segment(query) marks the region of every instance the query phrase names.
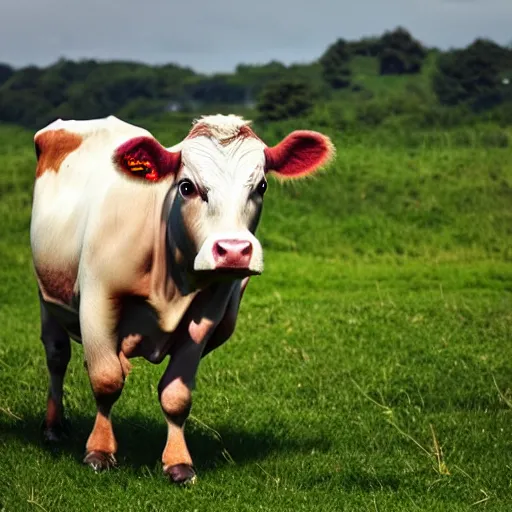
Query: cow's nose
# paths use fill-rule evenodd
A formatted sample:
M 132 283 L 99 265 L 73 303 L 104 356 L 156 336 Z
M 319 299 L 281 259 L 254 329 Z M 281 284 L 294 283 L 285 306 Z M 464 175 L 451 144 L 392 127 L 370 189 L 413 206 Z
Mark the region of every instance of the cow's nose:
M 216 268 L 248 268 L 249 266 L 253 250 L 252 243 L 246 240 L 217 240 L 213 246 L 213 256 Z

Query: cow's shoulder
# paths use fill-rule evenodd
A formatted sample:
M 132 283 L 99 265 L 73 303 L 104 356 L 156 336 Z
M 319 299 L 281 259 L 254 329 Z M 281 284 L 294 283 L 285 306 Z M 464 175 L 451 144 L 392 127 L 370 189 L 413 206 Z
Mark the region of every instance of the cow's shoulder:
M 64 160 L 72 153 L 84 148 L 89 156 L 97 152 L 114 151 L 116 146 L 133 137 L 144 136 L 152 136 L 147 130 L 121 120 L 114 116 L 104 118 L 87 120 L 66 120 L 58 119 L 37 132 L 34 137 L 35 150 L 38 162 L 36 173 L 36 177 L 40 177 L 47 171 L 58 173 Z

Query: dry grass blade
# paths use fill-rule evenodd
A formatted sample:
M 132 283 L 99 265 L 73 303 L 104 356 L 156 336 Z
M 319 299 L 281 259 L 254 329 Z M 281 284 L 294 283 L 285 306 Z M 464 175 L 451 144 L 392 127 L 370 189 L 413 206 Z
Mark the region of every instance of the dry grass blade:
M 430 424 L 430 427 L 433 439 L 434 453 L 436 457 L 438 465 L 438 472 L 442 475 L 450 475 L 450 472 L 444 460 L 444 457 L 441 446 L 438 441 L 434 428 L 432 424 Z

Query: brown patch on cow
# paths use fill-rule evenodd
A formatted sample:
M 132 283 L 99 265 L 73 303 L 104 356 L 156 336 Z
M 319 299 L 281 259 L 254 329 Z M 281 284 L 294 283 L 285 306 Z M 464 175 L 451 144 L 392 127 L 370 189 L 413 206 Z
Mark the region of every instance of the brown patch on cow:
M 112 424 L 110 418 L 99 412 L 98 411 L 94 426 L 86 445 L 86 451 L 88 452 L 98 451 L 112 454 L 116 452 L 117 448 L 117 443 L 113 431 Z
M 189 335 L 193 342 L 197 344 L 201 344 L 205 339 L 208 334 L 212 331 L 215 326 L 215 322 L 208 318 L 201 318 L 198 324 L 194 319 L 189 325 Z
M 193 463 L 185 441 L 183 428 L 176 425 L 171 422 L 168 422 L 168 435 L 166 444 L 162 456 L 163 469 L 165 471 L 171 467 L 178 464 L 185 464 L 192 465 Z
M 123 388 L 124 382 L 123 372 L 120 360 L 116 360 L 119 364 L 113 365 L 109 368 L 103 367 L 103 371 L 99 372 L 94 375 L 90 375 L 91 384 L 96 397 L 104 397 L 118 393 Z
M 120 352 L 119 357 L 121 366 L 123 373 L 124 378 L 126 378 L 129 374 L 132 368 L 132 366 L 123 352 Z
M 69 132 L 63 129 L 43 132 L 35 138 L 35 145 L 38 162 L 36 173 L 37 178 L 41 176 L 47 171 L 51 170 L 55 172 L 58 172 L 62 163 L 67 156 L 78 148 L 81 144 L 83 139 L 80 135 Z
M 217 139 L 210 127 L 210 126 L 205 123 L 198 123 L 192 128 L 186 138 L 190 139 L 202 136 L 215 139 L 223 146 L 228 145 L 232 142 L 238 139 L 254 138 L 260 140 L 261 140 L 254 132 L 249 126 L 245 125 L 240 127 L 237 133 L 231 137 L 229 137 L 222 139 Z
M 45 300 L 51 300 L 60 302 L 66 305 L 71 305 L 74 295 L 74 288 L 77 276 L 77 269 L 71 269 L 67 270 L 40 266 L 35 268 L 41 292 Z
M 181 378 L 177 378 L 170 383 L 162 392 L 160 396 L 161 407 L 169 418 L 178 417 L 188 414 L 191 403 L 191 391 L 184 383 Z
M 46 428 L 51 428 L 60 425 L 62 422 L 62 405 L 55 400 L 51 395 L 47 402 L 47 409 L 45 421 Z
M 211 138 L 213 136 L 210 128 L 207 124 L 203 123 L 198 123 L 192 128 L 186 138 L 189 139 L 198 137 L 202 136 Z
M 162 456 L 164 471 L 173 466 L 179 464 L 185 464 L 192 465 L 192 460 L 185 441 L 184 432 L 184 423 L 190 411 L 191 401 L 191 391 L 184 383 L 181 378 L 177 378 L 167 385 L 162 391 L 160 395 L 160 401 L 163 412 L 164 411 L 168 425 L 168 432 L 167 441 Z
M 123 339 L 121 343 L 121 353 L 126 357 L 124 358 L 129 358 L 136 357 L 137 352 L 137 348 L 138 348 L 142 340 L 142 336 L 139 334 L 130 334 Z

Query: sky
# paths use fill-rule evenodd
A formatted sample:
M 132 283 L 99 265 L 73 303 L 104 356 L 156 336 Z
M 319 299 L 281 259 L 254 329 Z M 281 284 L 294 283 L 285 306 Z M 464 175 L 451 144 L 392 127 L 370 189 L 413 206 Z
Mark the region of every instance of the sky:
M 153 64 L 176 63 L 204 73 L 231 72 L 238 63 L 260 64 L 275 60 L 288 64 L 310 62 L 318 58 L 330 44 L 340 37 L 349 40 L 380 34 L 401 25 L 424 44 L 444 49 L 466 46 L 478 37 L 487 37 L 503 45 L 512 43 L 512 0 L 259 0 L 248 2 L 240 0 L 95 0 L 0 0 L 0 61 L 19 67 L 31 64 L 45 66 L 62 57 L 73 59 L 90 58 L 101 60 L 132 60 Z

